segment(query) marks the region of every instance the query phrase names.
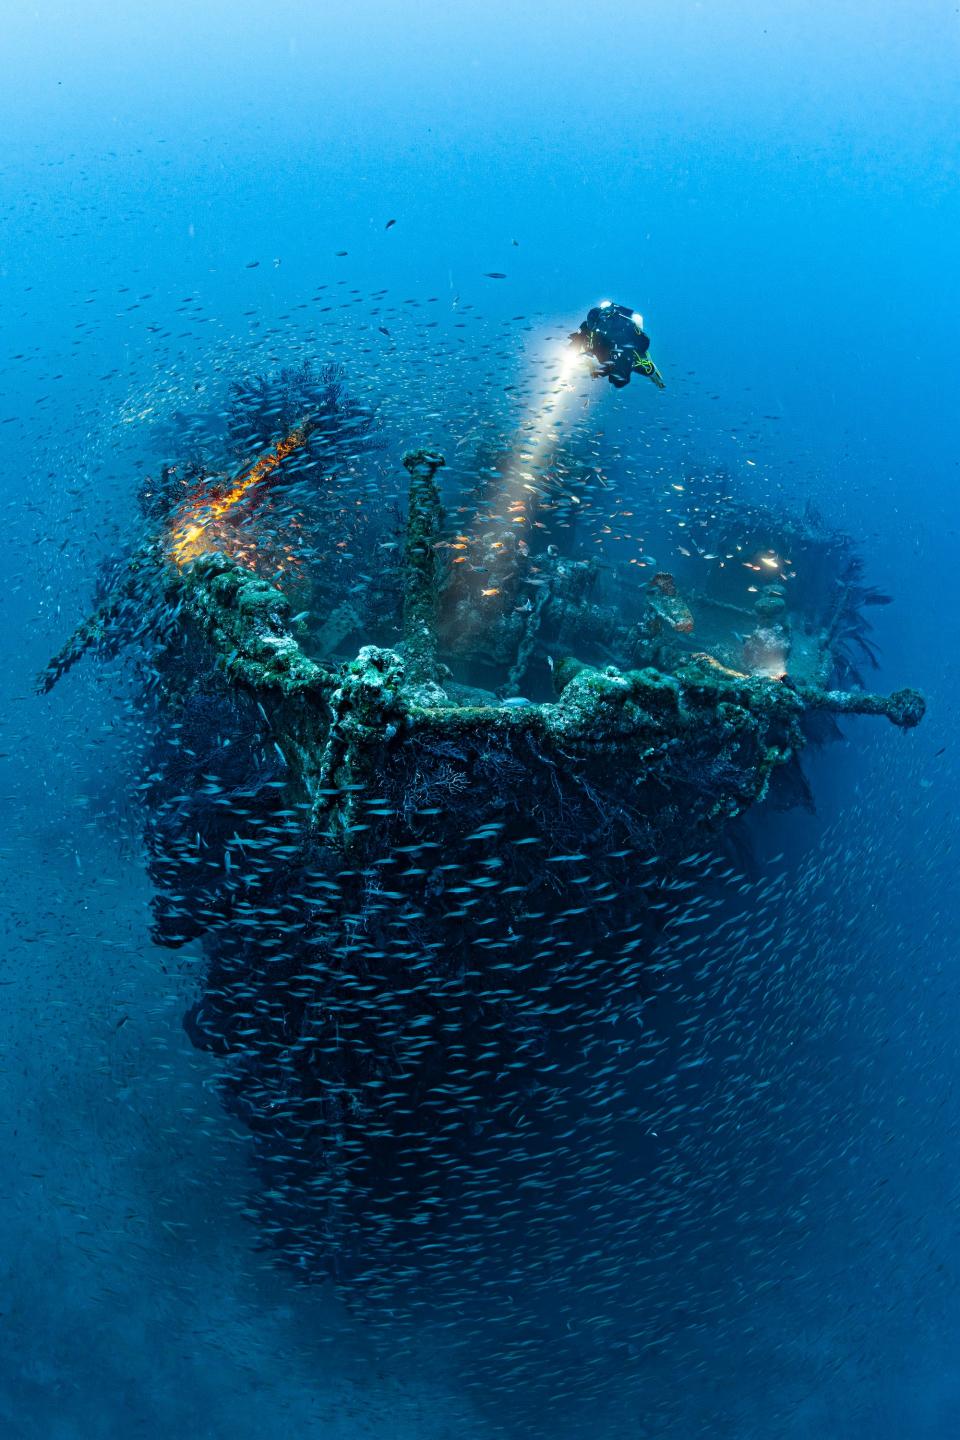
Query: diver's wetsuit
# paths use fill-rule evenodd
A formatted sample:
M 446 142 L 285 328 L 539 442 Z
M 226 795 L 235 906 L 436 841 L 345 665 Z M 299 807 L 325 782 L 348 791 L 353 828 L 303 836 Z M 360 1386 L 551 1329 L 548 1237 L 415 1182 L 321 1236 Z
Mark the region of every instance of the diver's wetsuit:
M 634 371 L 638 371 L 652 379 L 659 388 L 664 388 L 664 383 L 659 371 L 648 355 L 650 340 L 628 307 L 612 303 L 591 308 L 586 319 L 570 338 L 575 347 L 595 358 L 600 368 L 599 373 L 618 389 L 627 385 Z

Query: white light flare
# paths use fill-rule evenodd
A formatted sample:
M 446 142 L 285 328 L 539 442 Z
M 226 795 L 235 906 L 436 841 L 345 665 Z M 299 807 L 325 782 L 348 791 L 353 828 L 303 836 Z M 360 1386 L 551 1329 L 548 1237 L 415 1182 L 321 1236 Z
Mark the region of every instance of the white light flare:
M 591 377 L 596 365 L 590 356 L 571 347 L 562 351 L 556 360 L 557 372 L 551 387 L 539 400 L 534 400 L 516 443 L 506 477 L 506 500 L 511 510 L 516 512 L 518 491 L 523 488 L 520 482 L 533 478 L 538 470 L 542 471 L 554 450 L 564 437 L 569 425 L 574 400 L 581 397 L 576 381 Z M 588 388 L 583 401 L 583 409 L 589 404 L 593 391 Z M 521 516 L 514 513 L 515 522 L 520 524 Z

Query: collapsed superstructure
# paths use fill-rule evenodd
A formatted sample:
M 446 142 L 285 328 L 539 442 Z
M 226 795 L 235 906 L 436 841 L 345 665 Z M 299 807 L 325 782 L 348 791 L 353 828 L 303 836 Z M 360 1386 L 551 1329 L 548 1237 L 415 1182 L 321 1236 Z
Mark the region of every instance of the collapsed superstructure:
M 48 667 L 46 689 L 88 648 L 111 651 L 129 634 L 149 639 L 139 674 L 149 737 L 144 811 L 160 943 L 202 942 L 203 972 L 188 1027 L 196 1043 L 222 1056 L 225 1093 L 255 1137 L 264 1178 L 259 1218 L 275 1245 L 302 1274 L 339 1273 L 360 1293 L 457 1312 L 464 1289 L 510 1284 L 522 1252 L 535 1308 L 560 1275 L 563 1225 L 604 1208 L 604 1167 L 589 1163 L 598 1139 L 617 1145 L 617 1108 L 597 1103 L 597 1077 L 615 1067 L 620 1094 L 657 1074 L 637 1021 L 651 992 L 649 961 L 663 924 L 689 903 L 693 880 L 709 883 L 727 826 L 766 796 L 802 797 L 799 755 L 836 715 L 877 715 L 906 730 L 922 719 L 923 699 L 911 689 L 882 696 L 849 686 L 858 652 L 869 655 L 862 607 L 882 598 L 865 588 L 849 543 L 810 517 L 799 521 L 740 505 L 722 483 L 709 508 L 694 503 L 716 480 L 688 477 L 689 522 L 678 563 L 601 567 L 539 508 L 540 526 L 447 520 L 442 497 L 443 456 L 427 449 L 406 454 L 407 506 L 400 528 L 355 504 L 357 463 L 370 424 L 345 401 L 336 375 L 285 377 L 280 401 L 256 388 L 257 408 L 235 396 L 244 466 L 211 479 L 209 463 L 167 472 L 150 498 L 157 531 L 111 575 L 97 611 Z M 295 492 L 296 525 L 274 509 L 284 484 Z

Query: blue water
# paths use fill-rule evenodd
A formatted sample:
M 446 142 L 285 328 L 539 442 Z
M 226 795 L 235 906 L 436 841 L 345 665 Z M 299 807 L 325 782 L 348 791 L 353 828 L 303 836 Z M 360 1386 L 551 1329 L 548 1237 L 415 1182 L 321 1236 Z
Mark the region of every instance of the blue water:
M 212 1060 L 192 1049 L 180 1021 L 193 992 L 195 955 L 151 948 L 138 804 L 130 790 L 132 721 L 118 672 L 84 666 L 47 699 L 35 696 L 32 678 L 88 608 L 97 564 L 130 541 L 140 481 L 163 451 L 157 434 L 174 409 L 215 405 L 216 386 L 248 362 L 269 366 L 305 352 L 344 361 L 355 392 L 383 406 L 399 447 L 501 401 L 519 363 L 513 340 L 571 329 L 604 293 L 641 308 L 669 390 L 603 396 L 603 421 L 623 444 L 660 446 L 669 464 L 720 459 L 777 504 L 814 504 L 858 541 L 871 580 L 896 598 L 875 616 L 880 689 L 923 688 L 930 712 L 916 733 L 858 720 L 809 766 L 818 812 L 753 817 L 760 864 L 781 852 L 824 905 L 842 964 L 830 975 L 834 1049 L 820 1086 L 780 1113 L 770 1173 L 745 1177 L 735 1244 L 700 1257 L 713 1278 L 695 1343 L 666 1344 L 638 1389 L 628 1368 L 588 1413 L 597 1440 L 632 1435 L 938 1440 L 960 1434 L 960 1167 L 960 955 L 957 940 L 957 468 L 960 17 L 941 0 L 635 5 L 408 4 L 363 0 L 338 8 L 292 0 L 114 5 L 42 0 L 1 16 L 0 413 L 3 459 L 2 1003 L 0 1007 L 0 1429 L 15 1440 L 119 1440 L 130 1435 L 398 1440 L 577 1433 L 557 1414 L 537 1428 L 522 1397 L 492 1372 L 482 1399 L 433 1340 L 393 1346 L 328 1287 L 302 1287 L 261 1248 L 243 1211 L 251 1175 L 247 1136 L 219 1103 Z M 393 297 L 471 315 L 462 365 L 423 383 L 373 335 L 357 344 L 348 311 L 303 312 L 317 286 Z

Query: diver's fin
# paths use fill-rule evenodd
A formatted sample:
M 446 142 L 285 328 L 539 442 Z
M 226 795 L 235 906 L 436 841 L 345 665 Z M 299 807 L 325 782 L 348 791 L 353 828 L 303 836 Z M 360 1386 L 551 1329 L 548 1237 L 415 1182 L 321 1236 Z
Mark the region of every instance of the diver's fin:
M 636 352 L 633 367 L 652 380 L 660 389 L 665 388 L 665 383 L 661 374 L 649 355 L 641 356 Z

